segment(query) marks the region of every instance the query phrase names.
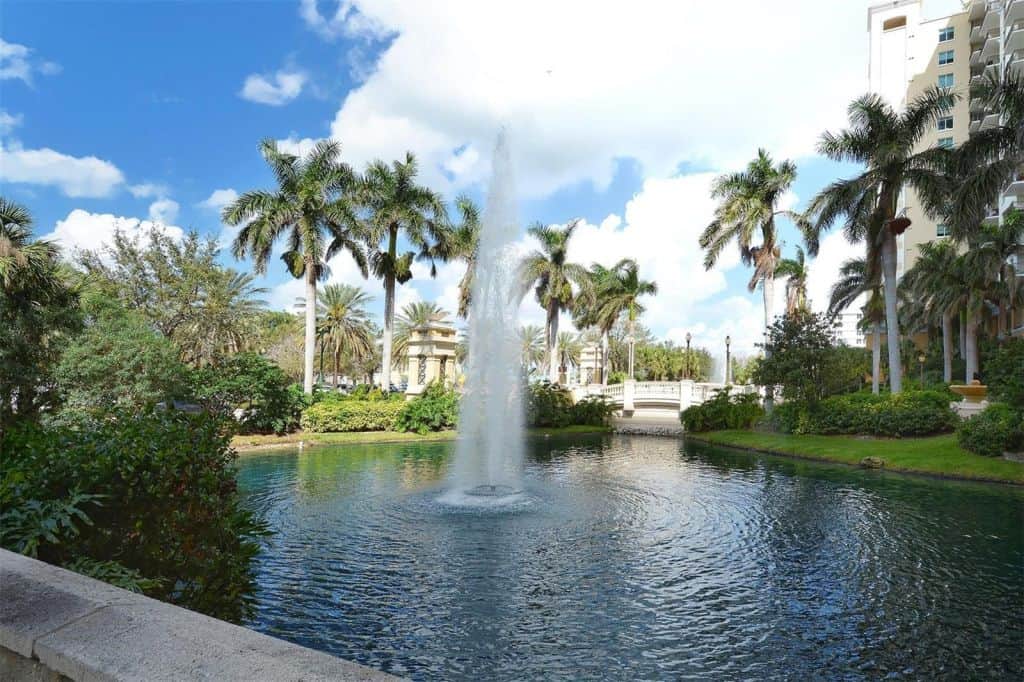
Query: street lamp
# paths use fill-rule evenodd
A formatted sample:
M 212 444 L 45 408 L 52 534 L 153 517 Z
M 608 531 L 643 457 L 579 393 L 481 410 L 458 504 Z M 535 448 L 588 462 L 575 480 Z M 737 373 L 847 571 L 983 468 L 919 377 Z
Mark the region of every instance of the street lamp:
M 634 369 L 635 347 L 635 338 L 631 332 L 627 338 L 628 346 L 628 378 L 632 381 L 634 378 Z
M 690 353 L 691 335 L 688 331 L 685 336 L 686 344 L 686 378 L 691 380 L 691 364 Z
M 731 373 L 730 350 L 731 338 L 728 334 L 725 339 L 726 351 L 725 383 L 727 385 L 731 384 L 730 377 Z
M 926 358 L 925 353 L 919 353 L 918 358 L 917 357 L 920 367 L 920 380 L 921 388 L 924 389 L 924 369 Z

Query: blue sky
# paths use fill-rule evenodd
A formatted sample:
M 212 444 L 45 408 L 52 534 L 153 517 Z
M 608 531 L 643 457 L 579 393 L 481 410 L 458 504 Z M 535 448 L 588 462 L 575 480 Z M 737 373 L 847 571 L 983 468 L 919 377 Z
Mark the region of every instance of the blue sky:
M 694 237 L 711 216 L 707 188 L 713 173 L 736 169 L 764 145 L 776 156 L 796 159 L 800 172 L 791 201 L 798 207 L 835 176 L 853 172 L 814 156 L 814 142 L 822 130 L 843 125 L 845 104 L 866 88 L 866 5 L 862 0 L 786 0 L 782 9 L 751 0 L 737 0 L 728 26 L 713 8 L 689 3 L 639 3 L 622 11 L 575 3 L 386 2 L 382 0 L 247 2 L 7 2 L 0 9 L 0 121 L 2 193 L 27 205 L 36 217 L 38 234 L 59 238 L 65 247 L 95 247 L 114 229 L 158 217 L 171 226 L 226 238 L 213 200 L 272 183 L 256 148 L 268 136 L 297 151 L 328 135 L 341 140 L 344 157 L 359 169 L 372 158 L 392 159 L 411 149 L 421 161 L 424 181 L 450 198 L 462 191 L 481 198 L 494 134 L 502 124 L 511 130 L 523 224 L 583 218 L 578 259 L 585 262 L 633 256 L 663 288 L 644 321 L 659 334 L 678 340 L 688 329 L 709 345 L 730 332 L 743 350 L 754 346 L 761 302 L 745 290 L 747 274 L 730 251 L 719 269 L 704 273 Z M 416 279 L 400 294 L 399 303 L 422 298 L 452 306 L 459 270 L 444 268 L 436 281 Z M 816 266 L 811 295 L 817 300 L 849 248 L 835 240 Z M 300 290 L 275 263 L 264 281 L 273 305 L 286 306 Z M 358 281 L 350 263 L 333 263 L 336 281 Z M 540 311 L 528 301 L 523 308 L 524 321 L 539 321 Z M 946 10 L 950 0 L 928 0 L 932 14 Z M 380 299 L 380 283 L 368 280 L 365 288 Z

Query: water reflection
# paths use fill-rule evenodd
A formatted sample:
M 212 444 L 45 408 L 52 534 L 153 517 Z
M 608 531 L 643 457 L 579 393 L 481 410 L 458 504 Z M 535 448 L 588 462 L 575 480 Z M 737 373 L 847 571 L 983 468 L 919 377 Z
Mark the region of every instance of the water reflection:
M 582 441 L 540 440 L 531 443 L 524 483 L 533 503 L 498 513 L 450 510 L 436 501 L 447 472 L 450 444 L 362 446 L 245 456 L 238 476 L 251 505 L 263 512 L 277 532 L 259 560 L 260 605 L 254 628 L 415 679 L 516 679 L 546 677 L 731 678 L 1021 677 L 1024 646 L 1024 495 L 1007 488 L 915 479 L 688 446 L 673 439 L 606 437 Z

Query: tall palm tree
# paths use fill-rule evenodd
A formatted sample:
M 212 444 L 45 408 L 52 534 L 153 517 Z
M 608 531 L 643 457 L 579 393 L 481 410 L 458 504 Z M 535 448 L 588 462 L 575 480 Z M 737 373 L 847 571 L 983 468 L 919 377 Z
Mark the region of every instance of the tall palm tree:
M 418 327 L 447 322 L 449 316 L 448 312 L 433 302 L 417 301 L 406 305 L 396 320 L 394 329 L 393 356 L 401 361 L 406 361 L 408 353 L 408 344 L 412 331 Z
M 521 348 L 521 358 L 524 371 L 529 374 L 543 362 L 545 351 L 545 330 L 538 325 L 523 325 L 518 331 Z
M 350 167 L 339 160 L 340 145 L 333 141 L 320 141 L 304 159 L 279 151 L 274 140 L 265 140 L 260 144 L 261 153 L 273 172 L 278 186 L 274 191 L 254 190 L 245 193 L 223 209 L 222 220 L 229 225 L 242 227 L 232 245 L 232 252 L 237 259 L 252 256 L 256 273 L 264 274 L 275 242 L 284 235 L 288 247 L 281 257 L 293 277 L 305 279 L 307 301 L 316 300 L 317 281 L 329 275 L 327 261 L 342 250 L 349 253 L 365 277 L 367 273 L 367 263 L 361 244 L 362 234 L 350 193 L 355 189 L 356 179 Z M 305 323 L 304 388 L 310 395 L 313 390 L 313 372 L 316 343 L 316 306 L 307 306 Z
M 791 316 L 800 311 L 808 311 L 807 280 L 809 272 L 805 258 L 805 252 L 801 247 L 797 247 L 795 258 L 783 258 L 779 263 L 775 271 L 775 278 L 786 278 L 786 314 Z
M 465 263 L 466 268 L 459 284 L 459 301 L 457 315 L 464 319 L 468 316 L 471 300 L 471 295 L 478 255 L 479 239 L 481 227 L 479 209 L 467 196 L 459 196 L 454 203 L 461 218 L 459 224 L 452 226 L 447 240 L 439 245 L 438 252 L 439 260 L 448 261 L 459 260 Z
M 900 282 L 900 288 L 927 311 L 940 318 L 943 346 L 943 381 L 952 382 L 953 319 L 960 307 L 965 304 L 961 267 L 954 244 L 948 241 L 932 241 L 920 245 L 918 258 Z
M 559 316 L 561 312 L 571 310 L 578 292 L 589 288 L 591 282 L 585 267 L 568 261 L 568 246 L 580 220 L 573 220 L 563 227 L 534 224 L 527 232 L 539 241 L 540 248 L 527 255 L 520 264 L 519 276 L 520 282 L 520 295 L 524 297 L 532 287 L 537 300 L 546 312 L 546 353 L 549 380 L 553 383 L 558 383 L 558 334 Z
M 44 286 L 52 282 L 55 272 L 55 263 L 59 256 L 59 248 L 47 240 L 31 240 L 33 220 L 27 208 L 0 196 L 0 285 L 7 291 L 11 291 L 16 285 L 31 281 L 34 286 Z
M 572 312 L 575 325 L 581 329 L 596 328 L 600 336 L 602 377 L 602 384 L 607 385 L 609 371 L 610 351 L 610 334 L 620 316 L 621 311 L 617 311 L 613 315 L 611 310 L 601 311 L 599 292 L 613 286 L 614 276 L 613 270 L 595 262 L 588 271 L 589 286 L 581 290 L 575 300 Z
M 639 301 L 640 297 L 657 294 L 658 289 L 655 282 L 640 279 L 637 264 L 633 259 L 622 259 L 611 268 L 610 275 L 602 278 L 598 283 L 599 287 L 595 294 L 597 301 L 597 319 L 603 321 L 611 321 L 611 327 L 622 314 L 626 315 L 628 338 L 634 339 L 636 320 L 645 308 Z M 629 362 L 629 379 L 634 378 L 634 355 L 630 351 Z
M 833 318 L 856 302 L 865 293 L 867 298 L 862 310 L 862 323 L 869 326 L 873 335 L 872 354 L 872 392 L 877 395 L 880 391 L 881 353 L 881 325 L 884 320 L 884 309 L 883 294 L 877 278 L 872 278 L 869 273 L 874 272 L 863 257 L 845 261 L 840 268 L 838 280 L 831 287 L 828 311 L 828 317 Z
M 897 238 L 911 222 L 898 214 L 901 192 L 906 185 L 916 191 L 926 211 L 932 214 L 939 213 L 945 200 L 941 168 L 948 163 L 950 151 L 939 147 L 917 151 L 920 140 L 936 123 L 937 118 L 950 109 L 958 96 L 943 89 L 932 88 L 911 102 L 902 113 L 897 113 L 880 95 L 872 94 L 861 96 L 848 107 L 850 127 L 839 133 L 824 132 L 818 144 L 819 153 L 833 160 L 860 163 L 866 168 L 860 175 L 832 183 L 818 194 L 811 203 L 810 209 L 815 221 L 805 229 L 809 253 L 816 256 L 820 234 L 845 215 L 845 234 L 851 242 L 866 240 L 869 252 L 877 248 L 881 267 L 887 332 L 890 386 L 893 393 L 898 393 L 902 386 L 902 365 L 899 352 L 899 333 L 897 277 Z M 874 258 L 866 260 L 870 278 L 874 279 Z
M 1021 297 L 1021 289 L 1024 284 L 1024 278 L 1018 277 L 1012 258 L 1020 253 L 1021 245 L 1024 241 L 1024 212 L 1014 209 L 1009 211 L 1001 224 L 985 225 L 976 243 L 978 263 L 983 269 L 992 274 L 992 289 L 991 296 L 998 310 L 997 327 L 997 337 L 1002 340 L 1007 332 L 1007 324 L 1011 319 Z
M 738 242 L 742 263 L 755 269 L 747 287 L 752 293 L 760 283 L 763 288 L 765 330 L 770 326 L 773 306 L 775 272 L 780 256 L 776 218 L 784 215 L 796 221 L 800 218 L 792 211 L 779 209 L 779 203 L 795 181 L 797 172 L 795 164 L 787 160 L 774 165 L 770 155 L 763 149 L 759 149 L 757 158 L 749 163 L 744 171 L 719 176 L 712 185 L 712 197 L 719 200 L 714 219 L 699 237 L 700 247 L 706 251 L 704 265 L 707 271 L 714 267 L 722 250 L 732 241 Z M 754 244 L 759 236 L 760 244 Z
M 266 293 L 268 289 L 254 285 L 255 279 L 252 274 L 239 272 L 229 268 L 218 268 L 210 272 L 198 295 L 198 302 L 193 306 L 189 318 L 175 329 L 174 338 L 182 352 L 183 360 L 197 366 L 212 364 L 224 357 L 239 352 L 245 348 L 247 339 L 253 336 L 257 316 L 265 308 L 266 302 L 258 297 Z
M 358 363 L 373 355 L 375 343 L 374 328 L 365 307 L 373 298 L 357 286 L 342 284 L 328 284 L 318 294 L 318 335 L 324 348 L 330 353 L 333 363 L 333 387 L 338 387 L 342 355 L 347 352 L 353 363 Z
M 431 275 L 437 274 L 433 262 L 446 252 L 449 229 L 447 212 L 442 199 L 438 194 L 417 183 L 418 166 L 414 156 L 408 152 L 404 161 L 395 161 L 390 165 L 380 161 L 372 162 L 365 171 L 360 205 L 367 211 L 366 223 L 369 242 L 372 246 L 370 261 L 373 274 L 384 282 L 385 296 L 381 386 L 385 391 L 390 388 L 394 338 L 396 285 L 403 284 L 412 278 L 412 262 L 417 258 L 431 260 Z M 398 254 L 398 241 L 401 236 L 416 250 Z
M 559 367 L 560 375 L 568 375 L 570 369 L 579 366 L 583 348 L 582 340 L 578 334 L 563 331 L 559 333 L 558 347 L 559 349 Z

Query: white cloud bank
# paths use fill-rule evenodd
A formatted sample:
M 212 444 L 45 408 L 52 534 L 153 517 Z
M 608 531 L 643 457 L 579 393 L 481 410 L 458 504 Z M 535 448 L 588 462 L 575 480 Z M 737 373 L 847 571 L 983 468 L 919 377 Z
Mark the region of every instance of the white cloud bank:
M 237 199 L 239 195 L 233 188 L 215 189 L 209 197 L 198 204 L 200 207 L 219 212 L 223 208 Z
M 110 196 L 124 181 L 124 176 L 113 163 L 93 156 L 75 157 L 48 148 L 36 149 L 25 149 L 15 142 L 0 146 L 0 181 L 58 187 L 69 198 L 96 198 Z
M 238 95 L 244 99 L 257 103 L 273 106 L 281 106 L 295 99 L 301 92 L 308 78 L 304 72 L 292 70 L 280 70 L 270 75 L 252 74 L 247 77 Z
M 112 214 L 93 213 L 80 209 L 73 209 L 64 220 L 58 220 L 53 231 L 43 237 L 55 242 L 61 247 L 65 258 L 71 258 L 77 250 L 99 250 L 104 246 L 112 243 L 115 232 L 119 230 L 132 238 L 143 237 L 155 228 L 178 240 L 184 238 L 184 230 L 180 227 L 152 221 L 129 217 L 119 217 Z
M 162 197 L 153 202 L 149 207 L 149 217 L 151 221 L 166 224 L 173 223 L 177 218 L 180 208 L 179 204 L 175 201 L 166 197 Z
M 4 41 L 0 38 L 0 80 L 6 80 L 15 79 L 23 81 L 26 85 L 32 85 L 34 74 L 51 75 L 61 72 L 60 65 L 50 61 L 36 59 L 32 55 L 33 50 L 23 45 Z

